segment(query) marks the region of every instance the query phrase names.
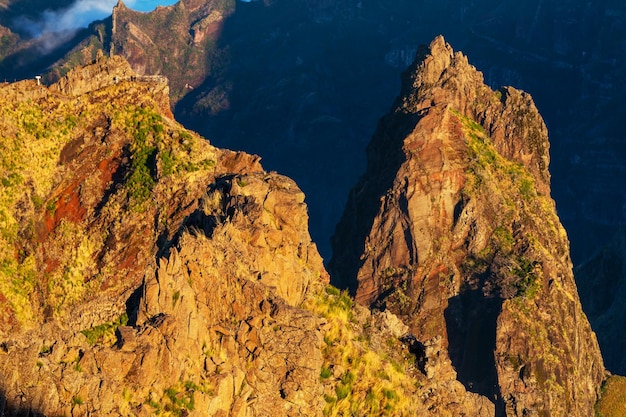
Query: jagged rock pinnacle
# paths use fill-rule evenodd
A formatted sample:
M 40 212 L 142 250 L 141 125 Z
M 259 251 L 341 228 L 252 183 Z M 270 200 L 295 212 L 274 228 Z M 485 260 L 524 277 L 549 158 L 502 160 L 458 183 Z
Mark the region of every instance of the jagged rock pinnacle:
M 440 380 L 458 379 L 470 391 L 481 394 L 494 403 L 496 414 L 516 416 L 543 410 L 554 415 L 591 416 L 604 370 L 596 339 L 582 311 L 573 278 L 568 239 L 556 215 L 555 205 L 550 196 L 548 139 L 546 127 L 530 96 L 509 86 L 495 91 L 484 84 L 482 75 L 461 52 L 456 52 L 439 36 L 428 47 L 419 48 L 415 62 L 403 75 L 403 89 L 391 113 L 382 119 L 368 147 L 368 168 L 351 194 L 333 240 L 334 255 L 329 267 L 333 280 L 354 290 L 358 302 L 400 314 L 419 341 L 442 337 L 442 358 L 450 358 L 436 369 Z M 585 351 L 585 362 L 575 352 Z

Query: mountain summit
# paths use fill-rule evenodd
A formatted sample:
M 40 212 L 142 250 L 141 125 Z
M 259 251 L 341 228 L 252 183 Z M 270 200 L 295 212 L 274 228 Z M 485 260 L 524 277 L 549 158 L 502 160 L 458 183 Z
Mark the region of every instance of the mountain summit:
M 529 415 L 592 416 L 604 367 L 596 339 L 582 310 L 573 277 L 568 241 L 549 194 L 550 185 L 547 129 L 529 95 L 508 86 L 494 92 L 484 84 L 482 74 L 469 64 L 467 58 L 438 37 L 428 47 L 420 48 L 416 61 L 403 76 L 403 90 L 391 113 L 382 119 L 368 149 L 368 168 L 353 191 L 333 241 L 334 256 L 328 269 L 338 284 L 351 288 L 359 303 L 399 314 L 420 342 L 444 338 L 439 379 L 458 378 L 469 391 L 481 394 L 496 404 L 496 415 L 520 416 Z
M 494 91 L 484 85 L 482 75 L 440 37 L 421 50 L 403 80 L 403 90 L 391 113 L 383 118 L 368 150 L 368 169 L 354 189 L 334 239 L 333 280 L 353 291 L 358 302 L 332 285 L 309 231 L 305 196 L 292 179 L 263 169 L 257 156 L 217 148 L 173 120 L 168 95 L 170 84 L 165 77 L 139 75 L 121 56 L 100 56 L 89 65 L 71 70 L 50 88 L 34 80 L 1 85 L 0 238 L 0 415 L 231 416 L 590 416 L 606 375 L 596 340 L 582 311 L 572 276 L 568 242 L 550 197 L 547 130 L 529 95 L 509 87 Z M 174 7 L 191 8 L 192 1 Z

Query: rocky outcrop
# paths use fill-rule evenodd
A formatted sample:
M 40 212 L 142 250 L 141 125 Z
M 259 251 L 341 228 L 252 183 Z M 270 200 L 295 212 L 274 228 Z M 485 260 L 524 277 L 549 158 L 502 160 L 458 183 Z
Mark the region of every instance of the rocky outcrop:
M 93 346 L 87 341 L 93 329 L 76 334 L 47 323 L 42 329 L 5 341 L 5 354 L 0 357 L 0 368 L 6 377 L 3 388 L 7 401 L 21 413 L 31 411 L 49 415 L 152 415 L 164 411 L 194 415 L 320 415 L 323 401 L 318 380 L 322 361 L 320 319 L 298 306 L 304 297 L 309 296 L 323 284 L 321 259 L 309 246 L 304 258 L 289 258 L 301 274 L 292 274 L 283 258 L 282 265 L 263 264 L 265 252 L 269 247 L 257 240 L 255 247 L 257 255 L 239 252 L 238 238 L 254 231 L 263 234 L 265 227 L 259 226 L 263 214 L 270 216 L 281 211 L 250 198 L 230 208 L 232 217 L 211 217 L 206 220 L 213 228 L 209 236 L 200 227 L 200 223 L 188 224 L 190 232 L 184 232 L 167 258 L 160 259 L 155 275 L 146 275 L 138 302 L 131 305 L 130 323 L 116 328 L 116 343 L 111 347 L 100 341 Z M 275 190 L 283 199 L 274 198 L 289 206 L 292 194 L 299 192 L 293 183 L 282 178 L 268 177 L 258 181 L 270 181 L 270 196 Z M 289 299 L 280 298 L 281 288 L 273 289 L 265 276 L 274 274 L 289 285 L 302 285 L 289 293 Z M 215 195 L 210 195 L 201 205 L 214 209 Z M 295 220 L 302 219 L 303 208 L 292 212 Z M 300 247 L 305 251 L 310 243 L 301 235 Z M 298 232 L 284 224 L 286 245 L 290 232 Z M 311 277 L 311 282 L 299 283 L 300 276 Z M 231 198 L 248 197 L 232 191 Z M 292 188 L 286 197 L 282 186 Z M 279 251 L 283 244 L 273 244 L 272 248 Z M 256 211 L 258 215 L 253 221 L 248 216 Z M 251 181 L 250 190 L 260 185 Z M 275 217 L 274 225 L 282 224 Z
M 70 72 L 49 88 L 64 95 L 79 96 L 88 92 L 114 85 L 120 82 L 129 80 L 135 76 L 135 72 L 130 67 L 127 61 L 120 57 L 113 57 L 108 59 L 101 55 L 98 60 L 92 65 L 82 68 L 77 68 Z
M 480 394 L 494 403 L 497 416 L 548 415 L 591 416 L 604 370 L 596 339 L 580 306 L 572 271 L 567 237 L 557 217 L 550 191 L 547 130 L 529 95 L 509 87 L 494 91 L 485 85 L 481 74 L 439 36 L 426 48 L 420 48 L 415 64 L 404 74 L 402 93 L 390 114 L 382 119 L 368 149 L 368 169 L 352 192 L 333 241 L 334 255 L 329 268 L 336 282 L 352 288 L 358 302 L 381 309 L 388 309 L 400 315 L 419 341 L 441 337 L 441 356 L 450 360 L 445 370 L 446 378 L 460 380 L 467 391 Z
M 321 258 L 308 233 L 308 217 L 303 193 L 290 178 L 265 173 L 255 156 L 219 149 L 171 120 L 163 85 L 138 78 L 121 58 L 102 58 L 88 67 L 70 72 L 63 82 L 48 89 L 34 81 L 4 86 L 1 128 L 14 144 L 2 156 L 2 241 L 0 281 L 1 318 L 0 323 L 0 369 L 3 412 L 23 415 L 151 415 L 162 412 L 185 415 L 320 415 L 323 404 L 319 380 L 323 320 L 301 306 L 329 282 Z

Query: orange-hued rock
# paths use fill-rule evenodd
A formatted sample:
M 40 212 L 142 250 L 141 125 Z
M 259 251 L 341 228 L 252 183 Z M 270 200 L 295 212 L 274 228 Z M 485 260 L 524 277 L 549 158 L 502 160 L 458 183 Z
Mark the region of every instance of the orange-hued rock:
M 547 130 L 529 96 L 510 87 L 493 92 L 463 56 L 438 37 L 404 76 L 404 90 L 392 113 L 383 119 L 369 147 L 369 168 L 351 195 L 334 241 L 333 278 L 353 288 L 358 304 L 346 293 L 328 285 L 329 276 L 309 232 L 305 196 L 292 179 L 264 171 L 258 156 L 215 148 L 206 140 L 180 126 L 171 118 L 167 79 L 139 76 L 122 57 L 98 57 L 91 65 L 69 71 L 59 83 L 49 88 L 32 80 L 0 87 L 0 415 L 144 416 L 157 415 L 228 416 L 416 415 L 425 416 L 590 416 L 605 374 L 595 337 L 581 309 L 571 271 L 568 242 L 550 197 Z M 154 13 L 204 14 L 203 1 L 184 1 Z M 117 7 L 118 19 L 128 12 L 121 2 Z M 197 22 L 203 30 L 215 23 Z
M 161 412 L 196 415 L 321 415 L 323 404 L 318 372 L 322 365 L 322 319 L 301 307 L 330 281 L 309 231 L 304 194 L 291 179 L 264 171 L 257 156 L 219 149 L 171 120 L 166 82 L 138 76 L 121 57 L 99 57 L 92 65 L 70 71 L 59 83 L 49 88 L 30 82 L 4 86 L 1 125 L 3 135 L 0 174 L 4 184 L 0 196 L 2 219 L 0 289 L 0 394 L 3 399 L 0 413 L 24 415 L 151 415 Z
M 391 113 L 382 119 L 368 149 L 368 169 L 352 192 L 333 241 L 334 255 L 329 268 L 334 279 L 355 291 L 357 302 L 380 309 L 388 309 L 400 315 L 419 341 L 442 338 L 441 356 L 450 360 L 438 368 L 442 379 L 458 379 L 468 391 L 483 395 L 495 404 L 496 415 L 519 416 L 525 415 L 590 416 L 605 372 L 596 339 L 580 306 L 569 256 L 569 244 L 551 199 L 547 129 L 529 95 L 507 86 L 495 92 L 483 83 L 483 77 L 460 52 L 456 52 L 439 36 L 426 48 L 419 50 L 416 62 L 403 76 L 403 90 Z

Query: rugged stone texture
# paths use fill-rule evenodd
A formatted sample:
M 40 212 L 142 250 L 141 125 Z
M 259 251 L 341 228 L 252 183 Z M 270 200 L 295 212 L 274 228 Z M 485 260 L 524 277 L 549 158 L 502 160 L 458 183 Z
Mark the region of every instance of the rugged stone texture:
M 120 57 L 114 57 L 110 59 L 100 57 L 97 64 L 83 68 L 79 68 L 75 69 L 61 79 L 51 87 L 51 91 L 56 91 L 64 95 L 79 96 L 88 92 L 114 85 L 118 82 L 127 81 L 131 79 L 135 74 L 126 60 Z
M 117 329 L 117 343 L 112 347 L 88 344 L 81 333 L 74 334 L 47 324 L 40 330 L 5 341 L 5 353 L 0 358 L 0 367 L 5 377 L 3 387 L 8 403 L 23 413 L 30 410 L 47 415 L 151 415 L 158 411 L 184 411 L 191 415 L 320 415 L 323 401 L 318 380 L 322 361 L 320 320 L 309 312 L 289 305 L 257 277 L 253 257 L 240 258 L 237 267 L 203 235 L 184 234 L 180 240 L 180 250 L 172 249 L 170 256 L 161 260 L 155 276 L 146 278 L 135 324 Z M 48 340 L 55 341 L 42 350 L 42 345 Z M 220 227 L 236 227 L 228 222 Z
M 32 81 L 5 86 L 2 126 L 8 142 L 3 144 L 1 209 L 2 214 L 0 366 L 3 413 L 23 415 L 152 415 L 161 411 L 182 415 L 320 415 L 323 404 L 319 376 L 322 360 L 322 320 L 300 306 L 329 282 L 322 261 L 308 233 L 308 217 L 303 193 L 290 178 L 264 172 L 256 156 L 219 149 L 171 121 L 164 84 L 136 76 L 122 58 L 101 58 L 88 67 L 70 72 L 62 82 L 49 89 Z
M 547 130 L 529 95 L 508 87 L 495 92 L 484 84 L 482 76 L 461 53 L 454 53 L 441 37 L 419 51 L 416 63 L 404 74 L 403 91 L 391 114 L 383 118 L 368 148 L 368 169 L 352 192 L 333 241 L 335 254 L 329 267 L 334 278 L 355 290 L 357 302 L 399 313 L 419 341 L 441 337 L 441 355 L 450 359 L 446 374 L 461 381 L 467 390 L 487 397 L 496 406 L 496 415 L 520 416 L 524 415 L 591 416 L 604 370 L 596 339 L 581 308 L 573 278 L 567 238 L 549 196 L 548 149 Z
M 185 216 L 191 213 L 211 179 L 231 171 L 227 166 L 252 172 L 263 170 L 254 158 L 218 150 L 169 119 L 169 109 L 166 85 L 150 81 L 112 80 L 118 74 L 128 75 L 128 64 L 119 59 L 107 60 L 103 58 L 85 69 L 71 72 L 63 82 L 49 90 L 32 82 L 5 86 L 2 129 L 7 138 L 2 155 L 3 251 L 4 275 L 17 277 L 1 288 L 7 312 L 15 313 L 17 318 L 1 328 L 3 336 L 27 327 L 36 327 L 43 321 L 54 318 L 78 330 L 108 321 L 114 310 L 118 316 L 127 297 L 141 282 L 146 271 L 152 268 L 159 241 L 177 232 Z M 83 302 L 90 300 L 109 305 L 107 309 L 94 308 L 88 313 L 83 312 Z M 86 92 L 89 78 L 94 80 L 93 90 Z M 248 164 L 234 164 L 237 159 L 248 160 Z
M 137 12 L 127 8 L 121 0 L 114 8 L 112 16 L 111 45 L 104 45 L 111 54 L 121 54 L 126 58 L 137 73 L 149 75 L 161 74 L 167 76 L 172 86 L 172 99 L 177 100 L 194 88 L 202 84 L 211 73 L 212 68 L 218 66 L 218 58 L 212 55 L 216 53 L 216 42 L 226 17 L 234 10 L 234 1 L 202 1 L 182 0 L 172 6 L 160 7 L 149 13 Z
M 211 238 L 210 244 L 214 252 L 220 253 L 224 263 L 229 265 L 235 271 L 242 270 L 254 276 L 255 280 L 275 289 L 276 293 L 292 306 L 300 305 L 309 291 L 318 292 L 323 288 L 319 285 L 330 280 L 324 268 L 322 260 L 308 234 L 308 217 L 304 200 L 304 195 L 292 180 L 279 174 L 253 174 L 218 178 L 210 188 L 206 197 L 201 200 L 199 210 L 191 214 L 185 223 L 185 227 L 203 231 Z

